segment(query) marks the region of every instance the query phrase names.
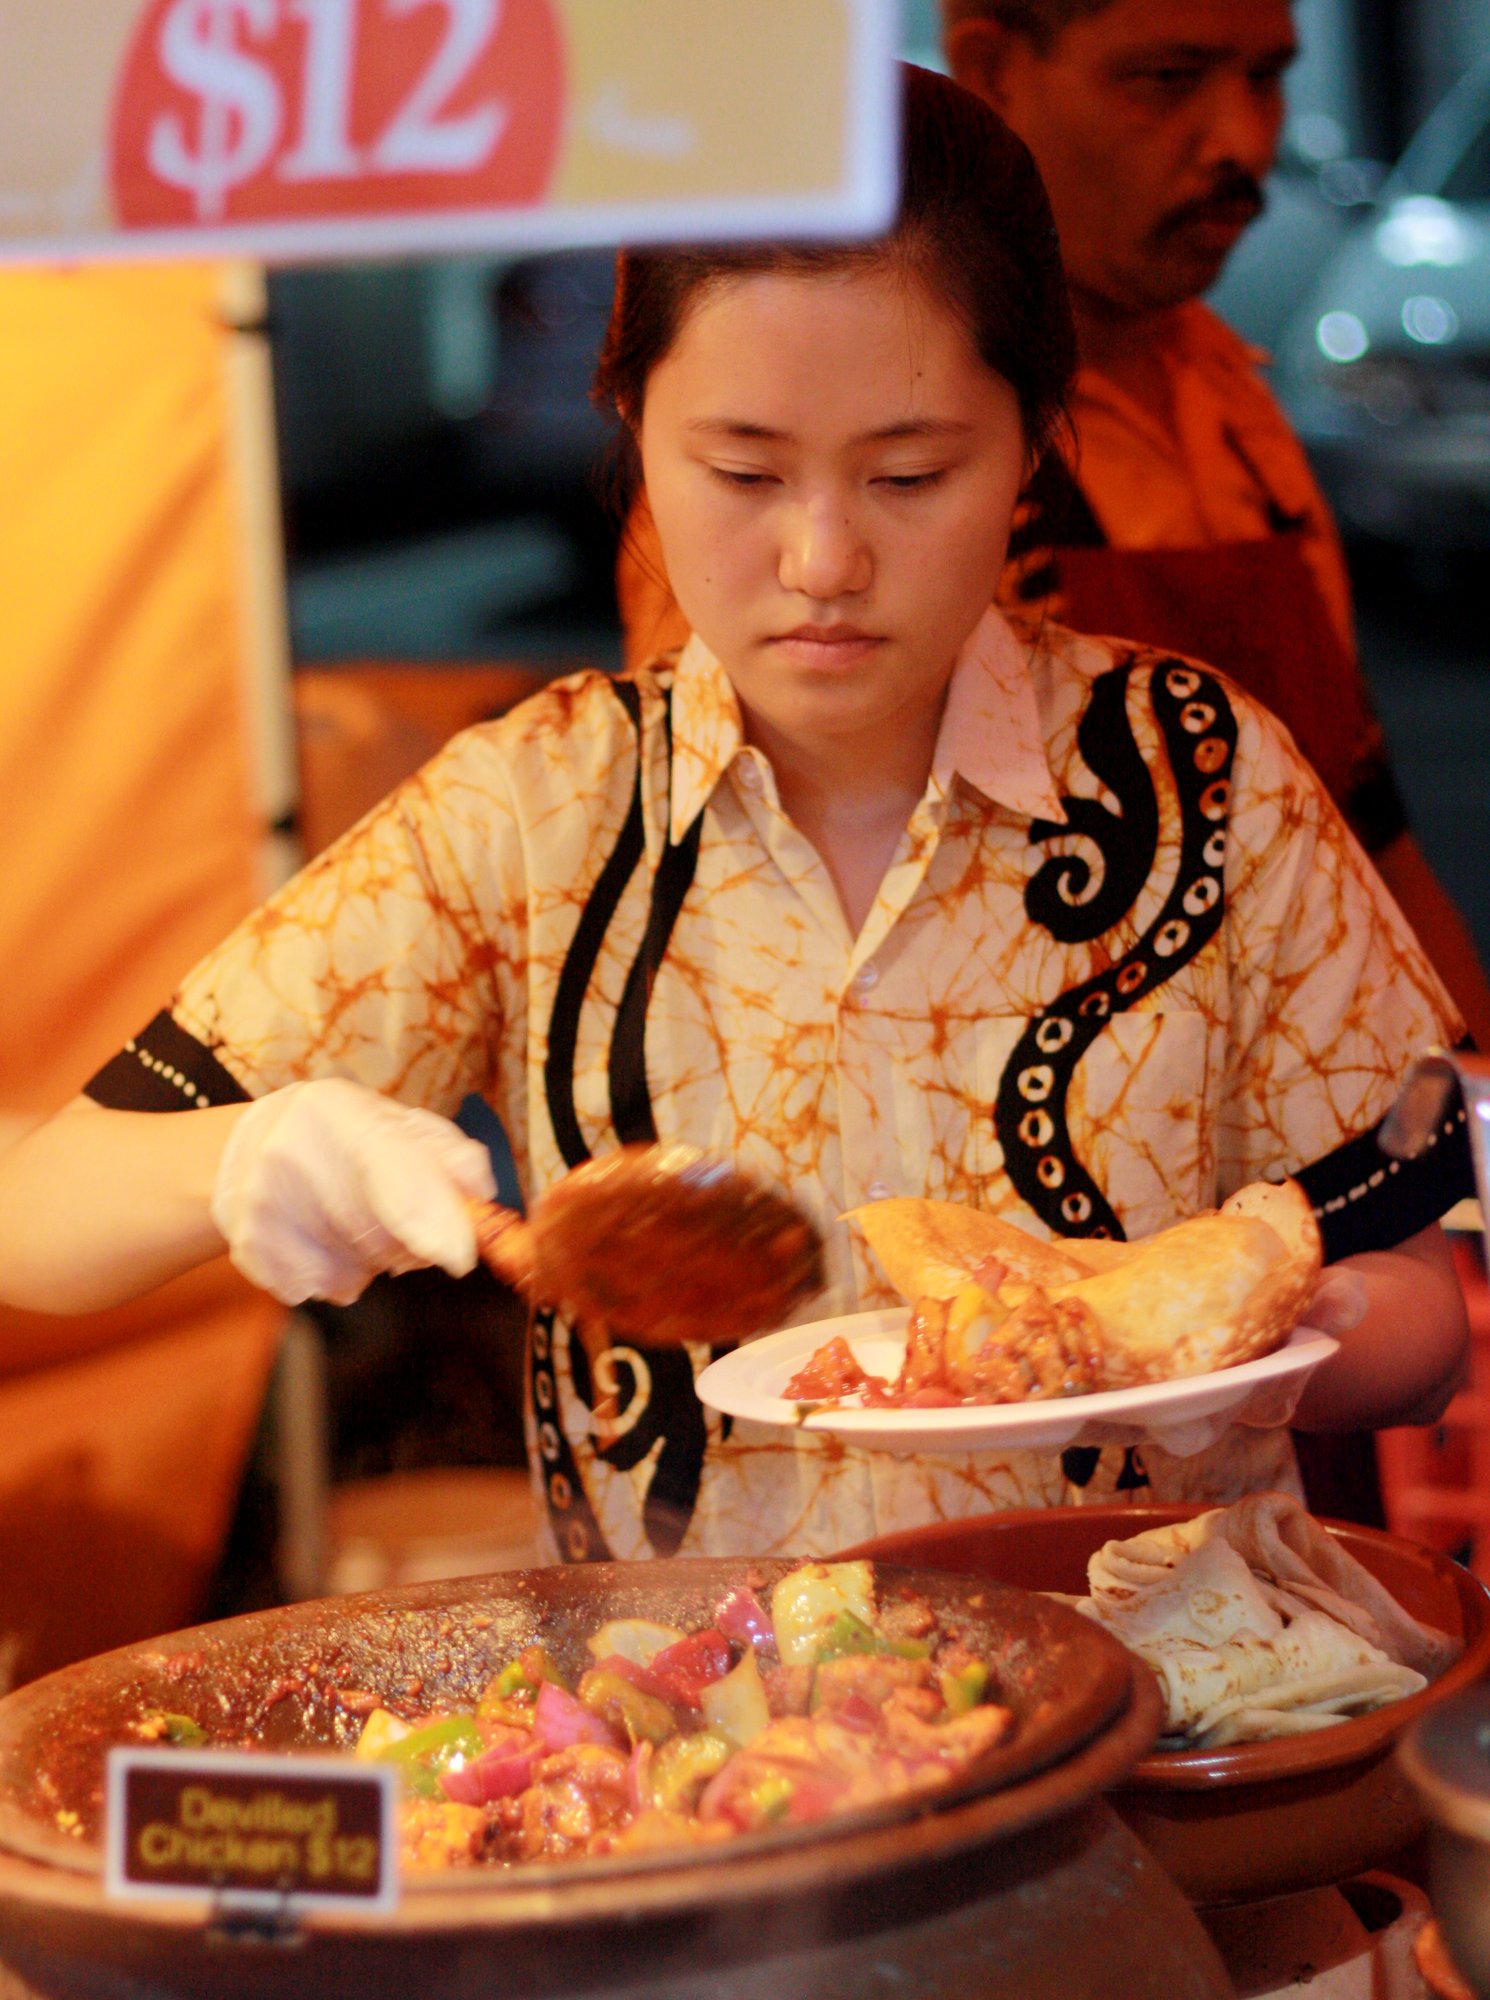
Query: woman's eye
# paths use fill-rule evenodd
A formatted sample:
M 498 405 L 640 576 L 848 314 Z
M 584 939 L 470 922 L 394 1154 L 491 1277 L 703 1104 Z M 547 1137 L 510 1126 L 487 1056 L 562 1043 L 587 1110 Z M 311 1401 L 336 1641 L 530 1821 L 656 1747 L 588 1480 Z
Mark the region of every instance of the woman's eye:
M 880 475 L 877 483 L 895 492 L 910 492 L 928 489 L 939 483 L 945 475 L 945 468 L 940 468 L 923 472 L 887 474 Z
M 715 478 L 734 488 L 749 488 L 766 484 L 772 478 L 770 474 L 760 471 L 710 465 L 709 470 Z

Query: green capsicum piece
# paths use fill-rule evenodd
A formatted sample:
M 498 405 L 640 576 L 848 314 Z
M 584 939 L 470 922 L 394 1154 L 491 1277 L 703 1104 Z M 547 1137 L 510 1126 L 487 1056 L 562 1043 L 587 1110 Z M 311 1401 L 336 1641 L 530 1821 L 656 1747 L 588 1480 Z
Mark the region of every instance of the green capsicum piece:
M 632 1744 L 644 1740 L 659 1746 L 678 1733 L 677 1717 L 668 1703 L 636 1686 L 617 1672 L 598 1668 L 586 1672 L 579 1683 L 578 1696 L 585 1707 L 605 1721 L 623 1728 Z
M 646 1781 L 653 1805 L 665 1810 L 683 1812 L 691 1810 L 705 1783 L 719 1772 L 734 1753 L 735 1746 L 719 1732 L 705 1730 L 672 1737 L 658 1749 L 650 1764 Z
M 564 1683 L 551 1657 L 543 1647 L 535 1645 L 527 1648 L 515 1659 L 506 1664 L 485 1688 L 478 1703 L 476 1712 L 480 1717 L 522 1724 L 526 1721 L 543 1682 L 550 1681 L 562 1687 Z
M 969 1712 L 981 1702 L 986 1691 L 988 1680 L 988 1667 L 980 1660 L 973 1660 L 956 1672 L 943 1671 L 939 1677 L 941 1693 L 949 1714 L 955 1716 Z
M 852 1611 L 840 1611 L 825 1632 L 817 1657 L 821 1660 L 853 1655 L 923 1659 L 929 1656 L 931 1649 L 929 1643 L 919 1640 L 887 1638 Z
M 180 1713 L 156 1711 L 146 1719 L 158 1741 L 173 1746 L 194 1748 L 204 1746 L 210 1741 L 207 1732 L 194 1718 Z
M 378 1761 L 391 1763 L 400 1769 L 407 1788 L 418 1796 L 434 1797 L 439 1795 L 438 1774 L 451 1766 L 457 1757 L 474 1760 L 482 1755 L 486 1747 L 472 1715 L 458 1714 L 443 1717 L 388 1745 L 379 1755 Z
M 780 1774 L 772 1774 L 761 1779 L 749 1792 L 750 1803 L 760 1821 L 773 1822 L 780 1819 L 787 1811 L 794 1795 L 794 1787 L 790 1779 Z

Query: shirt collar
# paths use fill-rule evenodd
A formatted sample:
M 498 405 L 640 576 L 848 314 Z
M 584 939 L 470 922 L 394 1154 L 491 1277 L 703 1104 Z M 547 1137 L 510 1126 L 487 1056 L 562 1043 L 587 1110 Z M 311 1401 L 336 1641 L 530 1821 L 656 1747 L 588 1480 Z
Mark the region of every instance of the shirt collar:
M 953 671 L 933 757 L 932 782 L 944 795 L 956 775 L 1022 819 L 1045 818 L 1064 824 L 1065 816 L 1050 768 L 1027 650 L 997 609 L 988 610 L 963 646 Z M 738 701 L 723 667 L 695 633 L 677 658 L 673 695 L 673 770 L 669 836 L 679 842 L 745 743 Z
M 676 662 L 673 690 L 673 766 L 670 815 L 670 838 L 675 845 L 680 842 L 738 753 L 745 747 L 742 720 L 736 695 L 724 669 L 697 634 L 691 635 Z
M 997 608 L 989 608 L 965 643 L 954 668 L 933 758 L 933 779 L 945 793 L 954 774 L 1021 819 L 1045 818 L 1064 824 L 1065 817 L 1049 763 L 1027 645 L 1021 642 Z

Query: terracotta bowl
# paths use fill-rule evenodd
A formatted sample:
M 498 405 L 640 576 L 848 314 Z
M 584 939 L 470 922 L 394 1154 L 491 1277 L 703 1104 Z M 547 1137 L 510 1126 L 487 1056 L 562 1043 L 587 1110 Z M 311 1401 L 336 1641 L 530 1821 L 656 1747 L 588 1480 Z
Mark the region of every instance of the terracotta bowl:
M 1465 1652 L 1449 1671 L 1420 1693 L 1329 1729 L 1271 1742 L 1192 1752 L 1153 1752 L 1137 1763 L 1111 1801 L 1195 1904 L 1239 1903 L 1333 1884 L 1378 1865 L 1417 1839 L 1426 1826 L 1422 1807 L 1393 1753 L 1399 1737 L 1421 1714 L 1490 1672 L 1490 1591 L 1464 1568 L 1422 1544 L 1362 1527 L 1326 1521 L 1323 1525 L 1418 1618 L 1465 1637 Z M 885 1560 L 978 1575 L 1023 1588 L 1084 1592 L 1087 1558 L 1106 1542 L 1194 1516 L 1200 1506 L 1132 1506 L 1008 1511 L 886 1536 L 858 1550 Z
M 345 1687 L 434 1708 L 473 1699 L 502 1661 L 539 1637 L 569 1672 L 589 1662 L 583 1638 L 607 1617 L 644 1616 L 697 1627 L 747 1567 L 764 1588 L 792 1565 L 689 1560 L 510 1572 L 287 1607 L 139 1644 L 63 1670 L 0 1700 L 0 1993 L 127 2000 L 366 2000 L 366 1995 L 417 1994 L 420 2000 L 700 2000 L 880 2000 L 892 1985 L 923 2000 L 1216 2000 L 1229 1991 L 1216 1950 L 1171 1880 L 1100 1797 L 1155 1742 L 1162 1713 L 1155 1678 L 1114 1640 L 1060 1605 L 964 1576 L 879 1571 L 881 1594 L 925 1597 L 993 1662 L 1019 1728 L 957 1783 L 803 1829 L 777 1828 L 716 1847 L 408 1877 L 398 1908 L 375 1922 L 313 1910 L 270 1939 L 171 1899 L 123 1906 L 106 1898 L 97 1839 L 105 1752 L 147 1708 L 191 1713 L 219 1739 L 290 1751 L 346 1741 Z M 75 1813 L 82 1839 L 58 1832 L 57 1810 Z

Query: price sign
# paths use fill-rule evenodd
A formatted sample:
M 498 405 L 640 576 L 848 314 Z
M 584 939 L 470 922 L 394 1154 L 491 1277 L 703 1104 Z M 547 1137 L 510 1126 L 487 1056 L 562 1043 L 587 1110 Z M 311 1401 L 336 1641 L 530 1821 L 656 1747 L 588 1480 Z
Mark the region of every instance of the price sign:
M 121 78 L 111 142 L 111 179 L 121 219 L 130 226 L 161 227 L 423 209 L 433 202 L 465 208 L 536 203 L 549 187 L 562 133 L 564 75 L 560 29 L 550 0 L 156 0 L 140 23 Z
M 0 255 L 230 253 L 275 258 L 483 247 L 520 250 L 632 238 L 872 231 L 885 221 L 894 197 L 896 0 L 45 0 L 0 0 Z
M 111 1896 L 158 1898 L 202 1897 L 222 1906 L 259 1910 L 324 1907 L 375 1912 L 390 1910 L 397 1900 L 395 1813 L 397 1775 L 390 1767 L 359 1765 L 350 1759 L 269 1757 L 237 1752 L 193 1752 L 171 1749 L 117 1749 L 108 1754 L 106 1788 L 106 1886 Z

